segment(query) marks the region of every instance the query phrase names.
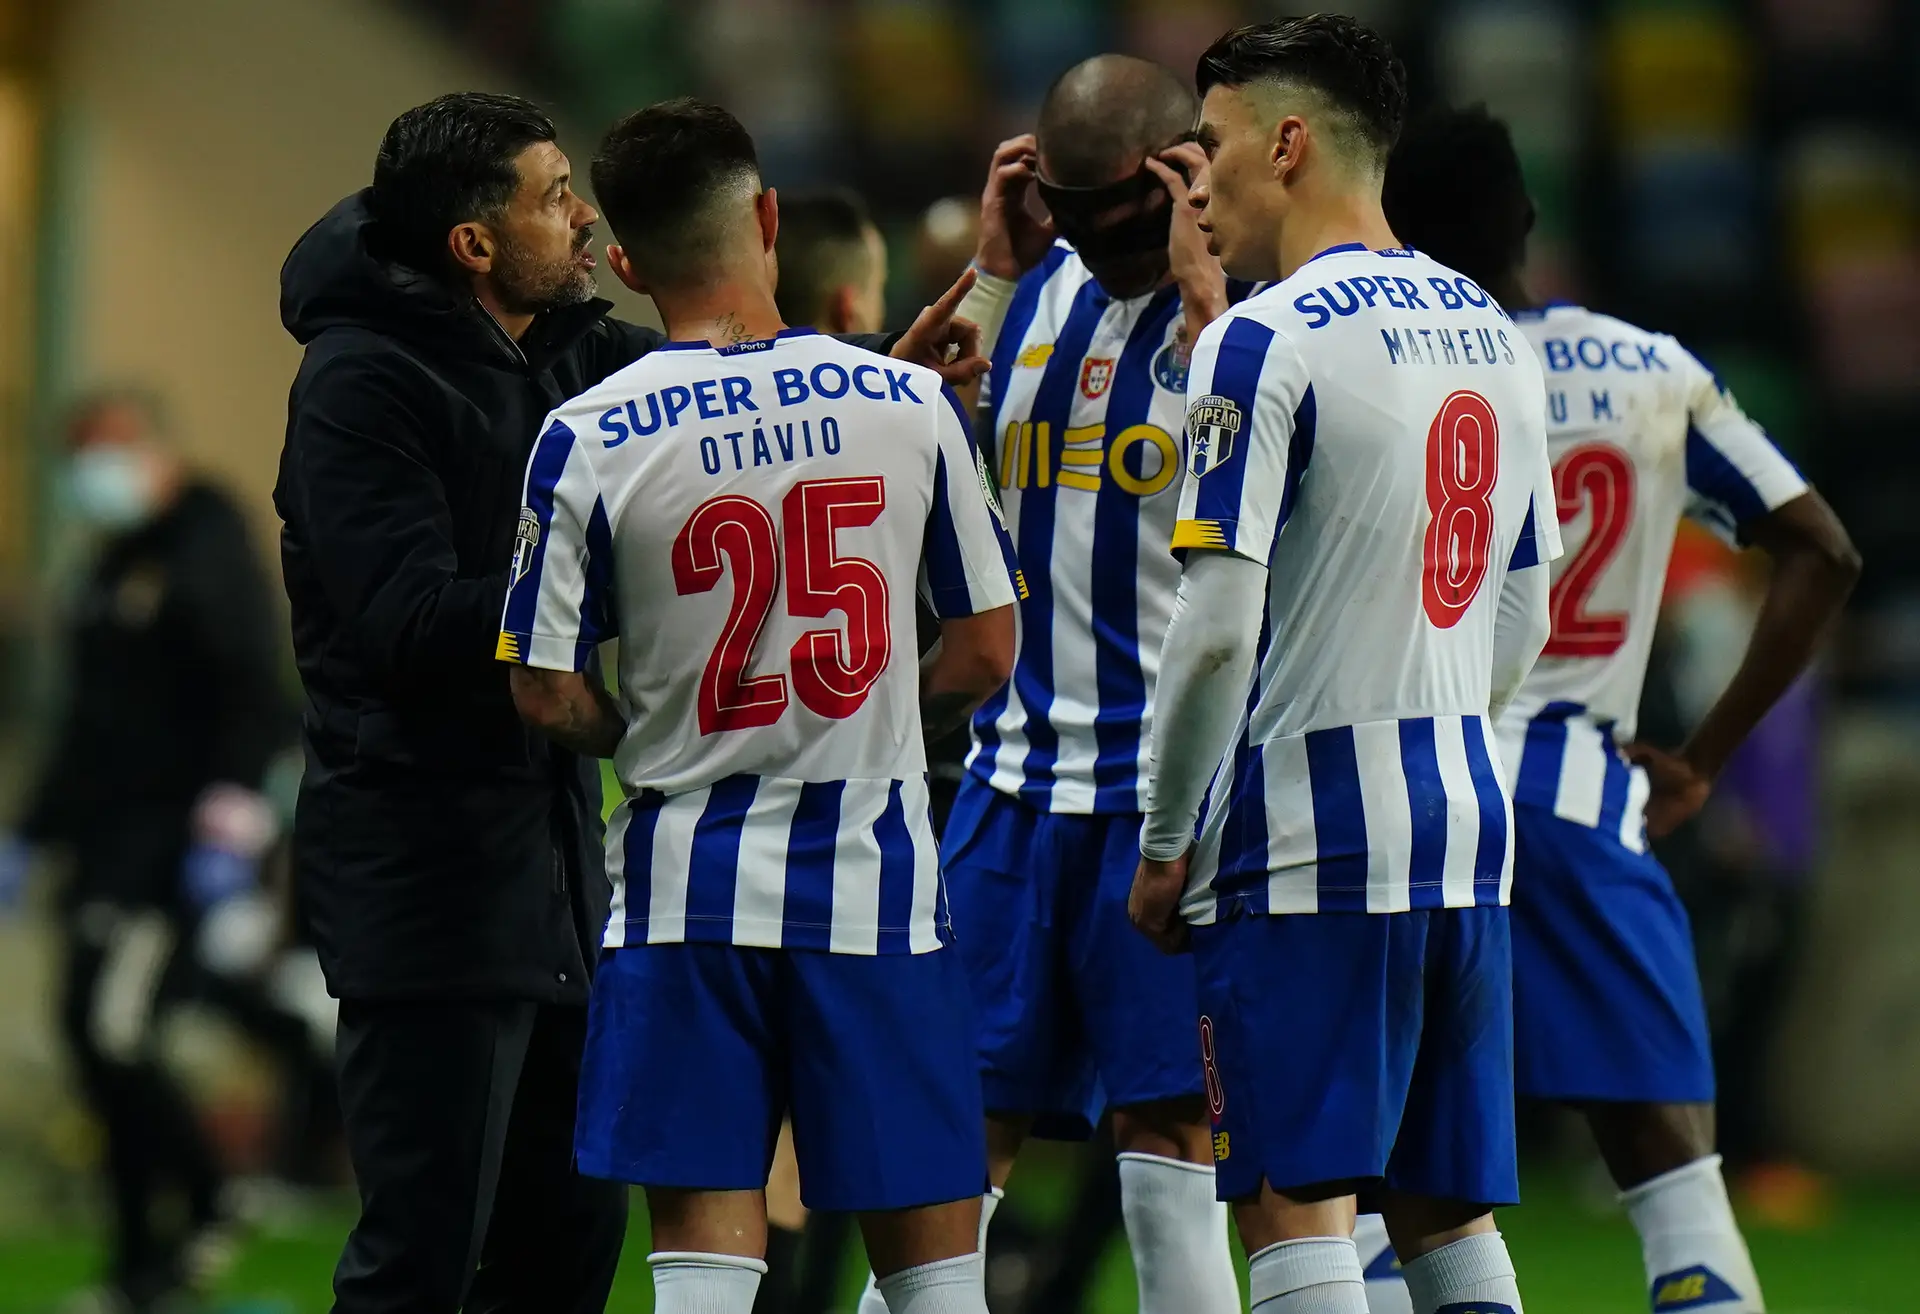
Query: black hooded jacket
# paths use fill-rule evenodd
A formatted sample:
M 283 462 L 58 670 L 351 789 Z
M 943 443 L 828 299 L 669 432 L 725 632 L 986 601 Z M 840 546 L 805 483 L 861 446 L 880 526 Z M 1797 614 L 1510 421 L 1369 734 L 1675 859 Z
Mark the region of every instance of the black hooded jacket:
M 582 1002 L 610 894 L 601 853 L 598 766 L 555 747 L 520 722 L 510 697 L 507 667 L 494 658 L 527 456 L 548 411 L 661 343 L 659 333 L 609 319 L 605 300 L 542 314 L 516 344 L 476 301 L 378 256 L 364 194 L 345 199 L 301 238 L 282 267 L 282 323 L 306 349 L 290 398 L 288 428 L 275 495 L 296 657 L 306 694 L 303 724 L 307 763 L 294 832 L 296 888 L 333 993 L 348 998 L 447 996 Z

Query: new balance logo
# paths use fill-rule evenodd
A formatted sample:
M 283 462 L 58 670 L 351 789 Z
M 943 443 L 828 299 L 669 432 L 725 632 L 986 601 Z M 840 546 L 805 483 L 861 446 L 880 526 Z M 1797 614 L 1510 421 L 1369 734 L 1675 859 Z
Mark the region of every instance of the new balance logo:
M 1704 1265 L 1697 1265 L 1658 1277 L 1651 1287 L 1651 1308 L 1658 1314 L 1689 1310 L 1720 1303 L 1738 1301 L 1742 1297 L 1725 1280 Z

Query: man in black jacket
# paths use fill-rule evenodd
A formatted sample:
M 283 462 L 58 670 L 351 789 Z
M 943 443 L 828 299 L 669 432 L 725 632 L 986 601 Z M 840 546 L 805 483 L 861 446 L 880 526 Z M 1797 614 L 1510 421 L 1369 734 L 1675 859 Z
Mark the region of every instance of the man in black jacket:
M 225 492 L 191 474 L 166 438 L 157 405 L 139 393 L 97 395 L 76 408 L 66 480 L 75 509 L 100 535 L 99 547 L 74 602 L 64 637 L 68 696 L 13 842 L 0 842 L 0 866 L 15 866 L 28 849 L 63 849 L 72 862 L 58 902 L 64 954 L 59 1027 L 89 1105 L 102 1124 L 113 1207 L 107 1282 L 97 1296 L 101 1309 L 143 1310 L 166 1294 L 203 1276 L 231 1247 L 221 1220 L 219 1167 L 186 1096 L 160 1059 L 158 1038 L 166 1010 L 195 984 L 190 943 L 204 909 L 246 886 L 275 823 L 259 791 L 268 761 L 289 737 L 270 594 L 242 514 Z M 156 1204 L 176 1191 L 186 1204 L 184 1227 L 168 1226 Z
M 297 891 L 340 1009 L 340 1098 L 363 1208 L 335 1275 L 337 1314 L 602 1310 L 624 1236 L 625 1190 L 572 1173 L 572 1124 L 589 973 L 607 912 L 597 769 L 522 727 L 494 651 L 528 455 L 546 412 L 661 343 L 658 333 L 606 318 L 609 303 L 593 298 L 592 208 L 575 193 L 550 120 L 519 98 L 459 93 L 406 112 L 387 130 L 370 188 L 340 203 L 298 242 L 282 272 L 282 321 L 307 350 L 292 392 L 277 498 L 297 660 L 306 691 L 307 768 L 294 833 Z M 971 340 L 947 328 L 959 287 L 894 347 L 894 354 L 924 361 Z M 977 353 L 966 351 L 953 377 L 978 373 Z

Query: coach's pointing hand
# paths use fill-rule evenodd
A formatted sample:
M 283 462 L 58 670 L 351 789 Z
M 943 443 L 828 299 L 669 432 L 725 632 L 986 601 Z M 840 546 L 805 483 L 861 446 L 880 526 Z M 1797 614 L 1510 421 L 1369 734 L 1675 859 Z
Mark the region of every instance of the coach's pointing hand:
M 935 303 L 925 307 L 890 350 L 891 357 L 935 369 L 950 387 L 965 387 L 990 370 L 990 363 L 981 353 L 979 328 L 972 321 L 954 317 L 958 307 L 978 277 L 970 267 Z
M 1190 933 L 1188 925 L 1179 913 L 1179 903 L 1187 882 L 1189 855 L 1184 854 L 1177 859 L 1163 861 L 1142 857 L 1128 901 L 1128 915 L 1134 925 L 1165 953 L 1173 954 L 1185 952 L 1189 947 Z
M 974 262 L 984 273 L 1015 281 L 1041 261 L 1057 237 L 1052 220 L 1036 217 L 1027 207 L 1027 198 L 1037 174 L 1037 138 L 1030 133 L 1003 141 L 994 153 L 981 204 L 979 243 Z

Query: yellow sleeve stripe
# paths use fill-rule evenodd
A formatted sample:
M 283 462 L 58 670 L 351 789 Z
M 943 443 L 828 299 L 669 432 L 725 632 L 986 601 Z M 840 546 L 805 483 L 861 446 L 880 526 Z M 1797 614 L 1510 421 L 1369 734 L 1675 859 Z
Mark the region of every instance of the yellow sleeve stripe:
M 1177 521 L 1172 535 L 1171 548 L 1175 550 L 1194 548 L 1211 549 L 1227 549 L 1231 546 L 1225 529 L 1219 521 L 1208 519 L 1189 519 Z
M 519 635 L 501 631 L 496 649 L 496 660 L 519 663 L 524 662 Z
M 1023 601 L 1030 597 L 1028 585 L 1025 579 L 1023 570 L 1016 569 L 1013 577 L 1017 598 Z

